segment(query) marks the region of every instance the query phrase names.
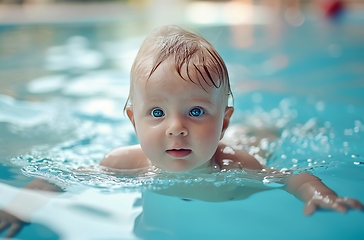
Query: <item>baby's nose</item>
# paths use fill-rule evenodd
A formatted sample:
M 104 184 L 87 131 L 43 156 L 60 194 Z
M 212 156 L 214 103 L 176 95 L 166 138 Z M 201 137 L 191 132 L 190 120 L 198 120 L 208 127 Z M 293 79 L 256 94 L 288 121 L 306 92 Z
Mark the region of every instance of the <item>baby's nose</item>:
M 170 136 L 187 136 L 188 134 L 187 128 L 183 125 L 183 121 L 182 121 L 179 119 L 174 119 L 170 124 L 167 130 L 167 135 Z
M 189 133 L 185 130 L 173 130 L 175 131 L 170 131 L 169 134 L 169 136 L 187 136 L 188 134 Z

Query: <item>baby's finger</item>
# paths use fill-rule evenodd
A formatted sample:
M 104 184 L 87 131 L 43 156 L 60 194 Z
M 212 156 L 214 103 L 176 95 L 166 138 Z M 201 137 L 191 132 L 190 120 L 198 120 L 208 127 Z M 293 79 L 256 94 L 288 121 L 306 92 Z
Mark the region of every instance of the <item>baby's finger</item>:
M 344 204 L 339 202 L 335 202 L 335 203 L 329 205 L 328 208 L 330 208 L 339 212 L 346 213 L 348 211 L 348 207 Z
M 309 207 L 309 209 L 313 209 L 312 213 L 317 209 L 319 208 L 324 209 L 329 209 L 340 212 L 344 213 L 347 212 L 348 209 L 346 205 L 345 204 L 334 201 L 324 201 L 321 199 L 313 199 L 307 203 L 307 207 Z
M 10 238 L 16 235 L 21 229 L 22 228 L 22 224 L 18 223 L 13 223 L 10 227 L 5 237 L 6 238 Z
M 307 203 L 304 208 L 304 215 L 308 216 L 313 214 L 315 211 L 317 207 L 316 208 L 316 204 L 315 204 L 311 201 Z
M 348 198 L 339 198 L 337 201 L 343 204 L 344 204 L 349 207 L 355 209 L 362 210 L 364 209 L 363 204 L 359 201 L 354 199 Z
M 7 228 L 8 224 L 8 222 L 4 220 L 1 221 L 0 219 L 0 233 L 5 229 Z

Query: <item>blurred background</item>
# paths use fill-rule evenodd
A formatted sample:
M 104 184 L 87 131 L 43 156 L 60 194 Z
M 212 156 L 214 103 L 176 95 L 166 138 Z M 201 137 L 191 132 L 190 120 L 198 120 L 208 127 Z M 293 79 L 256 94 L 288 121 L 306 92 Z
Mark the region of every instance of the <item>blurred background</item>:
M 215 46 L 227 63 L 235 92 L 251 92 L 258 89 L 294 95 L 312 95 L 321 99 L 363 104 L 362 97 L 344 93 L 338 96 L 338 89 L 343 90 L 348 85 L 342 82 L 353 81 L 352 88 L 360 87 L 363 74 L 362 58 L 360 54 L 364 32 L 362 27 L 364 7 L 364 1 L 356 0 L 339 1 L 333 0 L 209 0 L 121 0 L 117 1 L 25 0 L 0 0 L 0 94 L 12 97 L 18 100 L 41 101 L 50 97 L 79 97 L 98 92 L 105 96 L 122 96 L 112 87 L 101 90 L 105 83 L 102 79 L 112 79 L 118 87 L 127 88 L 130 68 L 139 47 L 145 36 L 158 26 L 169 24 L 176 24 L 201 34 Z M 330 80 L 334 81 L 338 77 L 342 83 L 333 88 Z M 80 79 L 85 79 L 83 84 L 76 85 Z M 72 88 L 70 83 L 75 83 L 76 89 Z
M 110 64 L 115 67 L 128 68 L 131 62 L 124 64 L 128 48 L 126 44 L 124 49 L 112 49 L 107 43 L 115 43 L 121 40 L 143 37 L 153 29 L 158 26 L 166 24 L 177 24 L 188 27 L 199 26 L 230 26 L 233 32 L 232 36 L 234 47 L 245 48 L 255 45 L 253 34 L 255 26 L 266 26 L 270 34 L 262 37 L 273 44 L 279 40 L 282 29 L 289 27 L 298 27 L 308 20 L 314 18 L 324 21 L 330 21 L 339 17 L 343 11 L 361 14 L 364 6 L 363 1 L 359 0 L 336 1 L 332 0 L 244 0 L 204 1 L 182 0 L 123 0 L 115 1 L 103 0 L 99 1 L 93 0 L 0 0 L 0 93 L 12 95 L 11 86 L 46 75 L 57 66 L 48 67 L 61 59 L 60 55 L 54 54 L 61 49 L 48 49 L 52 46 L 83 46 L 101 51 L 103 56 L 90 55 L 88 69 L 100 68 L 102 64 Z M 332 49 L 333 54 L 339 50 L 333 44 Z M 122 56 L 117 56 L 118 50 L 123 51 Z M 78 38 L 69 39 L 73 36 L 82 36 L 85 38 Z M 134 56 L 129 50 L 130 58 Z

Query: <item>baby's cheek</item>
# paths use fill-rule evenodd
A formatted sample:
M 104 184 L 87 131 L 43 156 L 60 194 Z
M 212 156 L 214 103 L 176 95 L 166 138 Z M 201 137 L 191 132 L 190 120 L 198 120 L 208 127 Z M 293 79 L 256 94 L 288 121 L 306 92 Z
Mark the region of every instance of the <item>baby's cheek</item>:
M 141 138 L 139 138 L 139 141 L 142 146 L 144 151 L 151 149 L 155 147 L 156 142 L 159 142 L 152 137 L 145 136 Z
M 199 132 L 196 135 L 196 139 L 197 137 L 198 141 L 205 145 L 208 145 L 218 143 L 220 135 L 220 132 L 215 129 L 217 128 L 210 127 L 208 128 L 201 128 Z
M 208 134 L 209 134 L 210 137 L 219 138 L 219 137 L 221 133 L 222 123 L 220 123 L 220 121 L 215 120 L 210 122 L 212 123 L 205 127 L 207 128 L 205 132 Z
M 143 134 L 139 134 L 138 137 L 139 142 L 141 145 L 144 152 L 150 160 L 154 158 L 153 155 L 156 155 L 161 147 L 163 141 L 162 140 L 159 133 L 156 131 L 151 131 L 151 129 L 142 129 L 144 130 Z

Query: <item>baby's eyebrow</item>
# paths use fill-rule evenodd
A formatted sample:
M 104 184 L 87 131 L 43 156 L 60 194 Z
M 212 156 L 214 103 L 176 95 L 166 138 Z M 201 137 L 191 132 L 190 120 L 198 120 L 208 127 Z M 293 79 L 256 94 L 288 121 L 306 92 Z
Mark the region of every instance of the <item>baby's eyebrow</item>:
M 197 105 L 202 105 L 215 106 L 215 103 L 212 101 L 208 99 L 198 98 L 190 98 L 185 101 L 189 104 L 199 106 Z M 149 98 L 147 99 L 147 103 L 150 104 L 164 102 L 168 102 L 168 99 L 160 96 L 161 97 L 155 97 Z
M 149 102 L 156 102 L 167 101 L 168 99 L 160 95 L 156 96 L 155 95 L 153 96 L 146 96 L 146 98 L 148 101 Z
M 191 98 L 189 101 L 193 103 L 195 102 L 197 103 L 201 103 L 210 105 L 214 105 L 216 104 L 211 101 L 207 99 L 195 98 Z

